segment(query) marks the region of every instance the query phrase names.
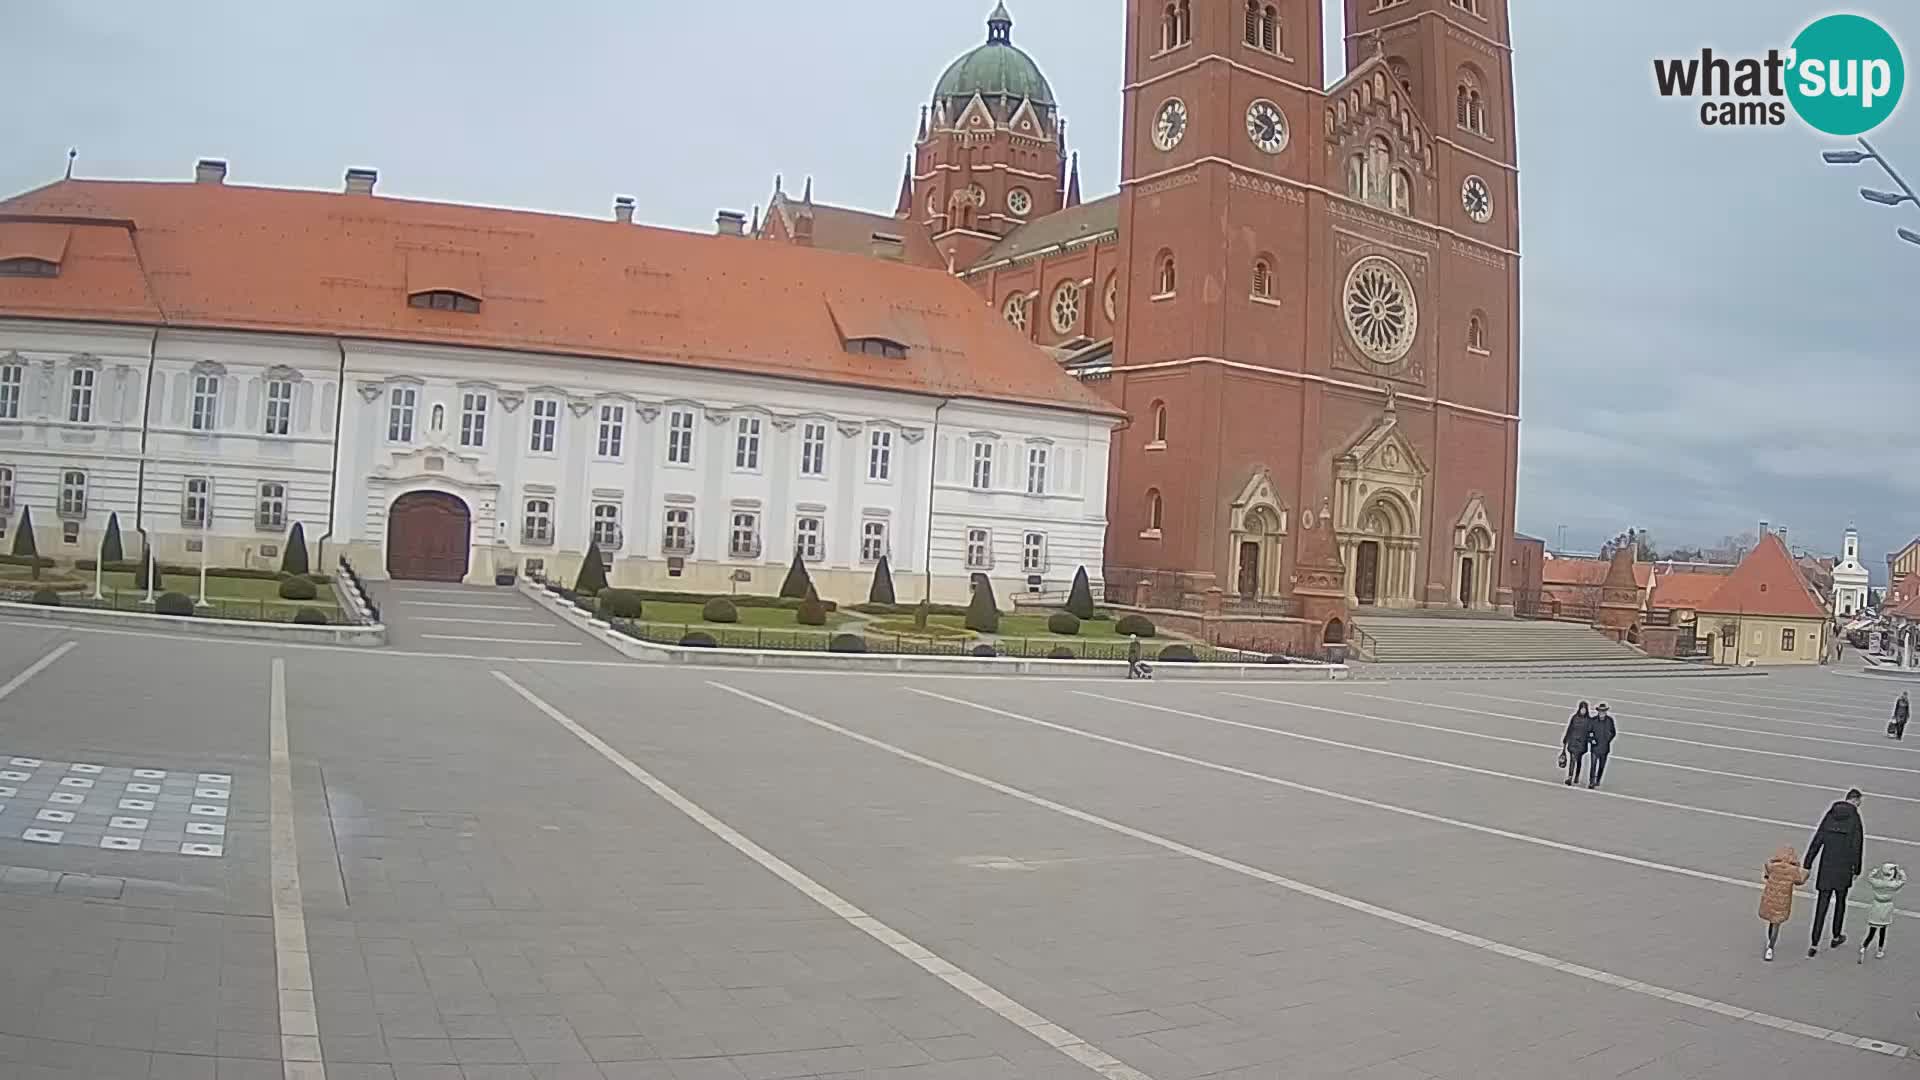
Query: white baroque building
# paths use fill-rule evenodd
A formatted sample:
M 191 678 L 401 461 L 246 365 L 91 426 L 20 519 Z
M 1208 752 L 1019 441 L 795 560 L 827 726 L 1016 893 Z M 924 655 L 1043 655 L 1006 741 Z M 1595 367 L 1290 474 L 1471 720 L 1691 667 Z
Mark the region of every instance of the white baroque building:
M 148 536 L 163 560 L 231 565 L 275 566 L 289 529 L 299 521 L 318 563 L 344 551 L 364 576 L 488 582 L 503 568 L 571 576 L 591 541 L 608 557 L 616 584 L 700 592 L 772 592 L 798 551 L 827 599 L 865 600 L 875 562 L 887 556 L 903 603 L 929 586 L 935 601 L 964 602 L 973 574 L 988 574 L 998 593 L 1065 589 L 1080 566 L 1099 578 L 1105 528 L 1109 434 L 1122 417 L 1000 322 L 952 276 L 890 261 L 741 239 L 729 214 L 714 237 L 635 226 L 624 203 L 610 222 L 374 197 L 372 175 L 353 171 L 339 194 L 227 186 L 223 163 L 202 162 L 194 184 L 64 181 L 0 202 L 0 525 L 11 532 L 31 505 L 41 554 L 87 558 L 116 511 L 130 558 Z
M 1838 617 L 1851 617 L 1867 610 L 1870 597 L 1870 573 L 1859 560 L 1859 537 L 1856 529 L 1849 525 L 1844 536 L 1843 556 L 1832 572 L 1833 590 L 1832 611 Z

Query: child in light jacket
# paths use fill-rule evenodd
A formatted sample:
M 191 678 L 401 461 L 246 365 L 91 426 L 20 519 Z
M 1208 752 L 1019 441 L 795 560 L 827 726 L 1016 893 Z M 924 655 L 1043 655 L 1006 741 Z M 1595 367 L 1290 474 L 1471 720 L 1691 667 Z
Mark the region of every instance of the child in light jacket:
M 1895 863 L 1887 862 L 1873 868 L 1866 875 L 1872 898 L 1867 917 L 1868 931 L 1860 949 L 1858 962 L 1864 962 L 1869 945 L 1875 944 L 1877 938 L 1876 959 L 1884 959 L 1887 933 L 1893 918 L 1895 896 L 1907 881 L 1904 869 Z

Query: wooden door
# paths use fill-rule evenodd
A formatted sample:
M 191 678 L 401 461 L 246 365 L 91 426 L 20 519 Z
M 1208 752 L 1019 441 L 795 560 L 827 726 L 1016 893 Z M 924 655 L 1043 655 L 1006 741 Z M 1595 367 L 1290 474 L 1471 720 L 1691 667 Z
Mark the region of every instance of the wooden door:
M 1363 541 L 1357 546 L 1354 585 L 1356 601 L 1362 605 L 1373 605 L 1377 602 L 1380 553 L 1380 544 L 1375 541 Z
M 1472 608 L 1475 594 L 1474 567 L 1475 563 L 1473 557 L 1463 557 L 1460 566 L 1459 600 L 1463 608 Z
M 1245 541 L 1240 544 L 1237 580 L 1237 588 L 1239 596 L 1249 599 L 1256 598 L 1259 592 L 1260 570 L 1260 544 L 1254 541 Z
M 393 505 L 388 518 L 387 567 L 390 577 L 399 580 L 458 582 L 466 577 L 470 553 L 470 514 L 465 503 L 455 496 L 441 492 L 416 492 L 401 496 Z

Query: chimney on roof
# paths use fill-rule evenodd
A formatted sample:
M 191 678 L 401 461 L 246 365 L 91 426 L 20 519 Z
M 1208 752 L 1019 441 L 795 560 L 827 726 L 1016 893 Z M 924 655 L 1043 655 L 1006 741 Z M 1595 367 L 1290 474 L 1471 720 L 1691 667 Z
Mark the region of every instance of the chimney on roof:
M 871 252 L 876 257 L 893 261 L 904 261 L 904 236 L 874 231 L 871 235 Z
M 378 178 L 378 170 L 362 168 L 350 168 L 346 171 L 344 189 L 346 194 L 372 195 Z
M 223 184 L 228 170 L 228 163 L 223 159 L 203 158 L 197 161 L 195 168 L 195 182 L 203 184 Z
M 716 214 L 716 235 L 725 236 L 741 237 L 745 236 L 746 216 L 739 211 L 721 210 Z
M 1761 536 L 1764 536 L 1770 532 L 1770 524 L 1767 520 L 1762 520 L 1759 525 L 1759 532 Z
M 628 196 L 617 196 L 614 201 L 614 215 L 616 222 L 624 224 L 631 224 L 633 220 L 635 198 Z

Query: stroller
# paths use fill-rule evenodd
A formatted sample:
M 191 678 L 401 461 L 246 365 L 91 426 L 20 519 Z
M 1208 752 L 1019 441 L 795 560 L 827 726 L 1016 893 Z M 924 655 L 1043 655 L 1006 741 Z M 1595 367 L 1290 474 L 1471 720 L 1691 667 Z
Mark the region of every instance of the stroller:
M 1142 650 L 1138 637 L 1133 635 L 1129 646 L 1127 659 L 1128 667 L 1128 680 L 1137 679 L 1152 680 L 1152 667 L 1141 659 Z

